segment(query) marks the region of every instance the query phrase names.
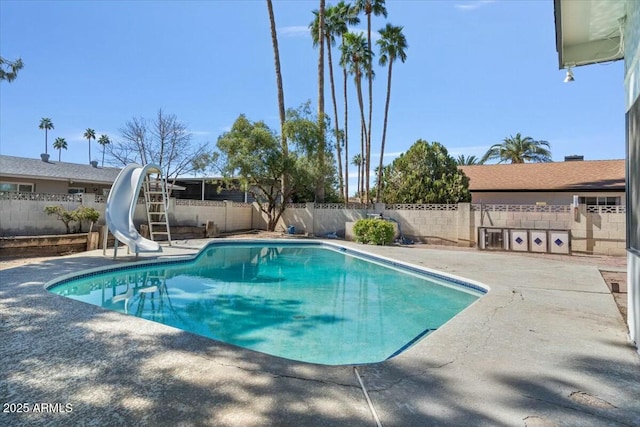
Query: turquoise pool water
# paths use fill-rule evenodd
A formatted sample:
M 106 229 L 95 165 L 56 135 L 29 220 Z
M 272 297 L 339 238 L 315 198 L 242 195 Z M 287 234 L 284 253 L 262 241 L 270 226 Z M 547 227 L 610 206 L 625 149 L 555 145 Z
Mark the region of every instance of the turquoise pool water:
M 113 268 L 50 284 L 48 289 L 53 293 L 164 324 L 217 340 L 288 359 L 331 365 L 371 363 L 382 361 L 398 354 L 439 327 L 481 296 L 485 291 L 473 285 L 453 281 L 348 249 L 326 244 L 294 243 L 216 243 L 205 247 L 195 259 Z

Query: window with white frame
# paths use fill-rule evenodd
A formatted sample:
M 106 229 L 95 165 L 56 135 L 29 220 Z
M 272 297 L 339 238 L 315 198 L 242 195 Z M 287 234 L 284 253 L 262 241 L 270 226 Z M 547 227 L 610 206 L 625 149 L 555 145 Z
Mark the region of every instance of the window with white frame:
M 579 197 L 579 204 L 602 206 L 616 206 L 621 204 L 621 196 L 590 196 L 588 197 Z
M 0 191 L 23 192 L 34 192 L 34 184 L 30 183 L 8 182 L 2 181 L 0 184 Z

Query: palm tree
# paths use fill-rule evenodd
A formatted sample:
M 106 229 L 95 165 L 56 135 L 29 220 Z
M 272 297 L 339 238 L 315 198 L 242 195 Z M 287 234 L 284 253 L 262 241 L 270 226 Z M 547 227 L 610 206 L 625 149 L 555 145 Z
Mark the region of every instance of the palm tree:
M 346 202 L 348 202 L 349 196 L 349 188 L 348 165 L 349 161 L 348 148 L 348 95 L 347 91 L 348 85 L 348 64 L 343 62 L 342 54 L 339 62 L 343 72 L 344 118 L 344 127 L 343 138 L 344 142 L 345 174 L 345 184 L 344 197 Z M 348 31 L 348 25 L 355 25 L 359 24 L 360 20 L 354 7 L 350 4 L 344 1 L 340 1 L 335 7 L 335 13 L 334 18 L 345 23 L 345 26 L 341 28 L 344 30 L 341 34 L 341 52 L 345 42 L 344 38 Z
M 23 68 L 23 63 L 20 57 L 13 61 L 7 59 L 0 56 L 0 80 L 4 80 L 10 83 L 16 79 L 19 71 Z
M 59 163 L 61 160 L 61 150 L 63 149 L 67 150 L 67 143 L 65 139 L 60 137 L 59 137 L 57 138 L 56 138 L 53 144 L 53 148 L 59 150 Z
M 104 165 L 104 158 L 106 145 L 110 144 L 110 140 L 107 135 L 103 135 L 105 134 L 101 135 L 97 142 L 101 145 L 102 145 L 102 168 Z
M 360 111 L 361 121 L 361 130 L 362 134 L 361 143 L 361 160 L 363 168 L 366 168 L 366 160 L 367 156 L 365 148 L 365 141 L 367 141 L 367 131 L 364 111 L 364 107 L 362 93 L 362 78 L 364 70 L 366 69 L 367 63 L 371 61 L 371 56 L 370 51 L 367 47 L 366 40 L 362 34 L 346 33 L 344 36 L 344 41 L 341 47 L 342 52 L 341 61 L 341 65 L 349 68 L 349 73 L 354 76 L 357 92 L 357 97 Z M 368 201 L 368 193 L 366 196 Z
M 519 132 L 515 135 L 504 139 L 502 143 L 492 145 L 482 158 L 481 164 L 488 160 L 499 159 L 499 163 L 508 162 L 512 163 L 539 162 L 548 162 L 552 161 L 551 151 L 549 151 L 550 145 L 548 141 L 537 141 L 528 136 L 523 138 Z
M 50 130 L 54 129 L 54 125 L 50 118 L 41 118 L 40 124 L 39 125 L 39 129 L 44 129 L 45 131 L 45 154 L 48 154 L 48 130 Z
M 339 120 L 338 121 L 337 105 L 333 70 L 332 51 L 331 47 L 335 45 L 335 36 L 342 34 L 347 31 L 347 24 L 339 15 L 339 10 L 337 6 L 330 6 L 325 9 L 324 20 L 324 34 L 327 51 L 327 55 L 332 99 L 334 114 L 334 131 L 337 141 L 336 148 L 338 165 L 340 194 L 344 194 L 344 186 L 342 160 Z M 319 26 L 320 15 L 319 11 L 313 11 L 314 19 L 309 26 L 314 47 L 318 46 L 320 33 Z
M 88 140 L 89 144 L 89 163 L 91 163 L 91 139 L 96 139 L 94 130 L 90 128 L 87 128 L 83 136 L 84 138 Z
M 474 155 L 465 156 L 463 153 L 456 158 L 456 161 L 457 165 L 461 166 L 468 165 L 480 165 L 483 163 Z
M 357 166 L 358 170 L 357 179 L 357 183 L 358 193 L 360 192 L 361 180 L 361 174 L 362 158 L 361 154 L 358 154 L 353 157 L 352 161 L 352 165 Z
M 403 64 L 406 60 L 407 56 L 405 51 L 408 46 L 404 34 L 402 33 L 403 27 L 399 26 L 394 26 L 387 22 L 385 27 L 379 31 L 381 37 L 377 42 L 380 49 L 379 65 L 384 66 L 388 63 L 388 74 L 387 89 L 381 146 L 377 180 L 378 183 L 376 193 L 376 202 L 380 202 L 384 152 L 386 136 L 388 113 L 390 100 L 392 71 L 393 64 L 398 57 Z
M 273 50 L 274 50 L 274 61 L 276 77 L 279 114 L 280 122 L 280 132 L 282 152 L 285 157 L 288 156 L 288 148 L 287 141 L 284 130 L 285 120 L 286 120 L 284 96 L 281 70 L 280 66 L 279 51 L 275 19 L 271 0 L 266 0 L 269 16 Z M 281 178 L 281 190 L 283 195 L 287 194 L 288 180 L 286 174 L 283 174 Z
M 387 12 L 384 0 L 355 0 L 355 7 L 358 12 L 363 12 L 367 17 L 367 46 L 371 56 L 373 55 L 372 51 L 371 32 L 371 15 L 387 17 Z M 373 74 L 371 60 L 367 65 L 368 90 L 369 100 L 368 123 L 368 131 L 366 143 L 365 169 L 366 177 L 366 199 L 368 204 L 369 198 L 369 178 L 370 162 L 371 140 L 372 110 L 372 84 Z

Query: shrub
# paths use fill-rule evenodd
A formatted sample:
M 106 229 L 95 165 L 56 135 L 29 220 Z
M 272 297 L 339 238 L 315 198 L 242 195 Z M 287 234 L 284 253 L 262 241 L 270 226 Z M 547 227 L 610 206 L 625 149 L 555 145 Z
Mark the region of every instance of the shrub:
M 382 219 L 360 219 L 354 225 L 354 232 L 357 242 L 367 244 L 386 245 L 392 242 L 394 234 L 394 228 L 391 223 Z
M 45 212 L 49 215 L 57 215 L 58 219 L 60 219 L 64 224 L 66 228 L 67 233 L 71 233 L 70 223 L 77 221 L 76 215 L 72 212 L 68 212 L 61 206 L 45 206 Z
M 56 215 L 65 225 L 67 233 L 71 233 L 70 223 L 75 222 L 79 222 L 78 232 L 82 232 L 82 221 L 89 221 L 90 225 L 89 232 L 91 232 L 93 225 L 98 219 L 100 217 L 100 213 L 95 209 L 90 207 L 82 206 L 79 207 L 73 211 L 69 212 L 65 210 L 63 206 L 45 206 L 45 212 L 49 215 Z
M 84 206 L 80 206 L 75 210 L 71 213 L 75 215 L 79 224 L 78 232 L 82 232 L 82 221 L 88 221 L 90 224 L 89 228 L 89 232 L 92 232 L 93 224 L 100 218 L 100 213 L 95 209 L 91 207 Z

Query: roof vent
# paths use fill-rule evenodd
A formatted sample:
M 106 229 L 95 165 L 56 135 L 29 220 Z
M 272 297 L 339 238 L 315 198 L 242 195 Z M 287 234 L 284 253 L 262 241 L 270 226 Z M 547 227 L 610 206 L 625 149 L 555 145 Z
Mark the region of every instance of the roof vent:
M 574 161 L 582 161 L 584 160 L 584 156 L 582 155 L 571 155 L 569 156 L 565 156 L 564 159 L 565 162 Z
M 90 162 L 91 166 L 95 168 L 97 168 L 98 164 L 98 161 L 94 160 Z

